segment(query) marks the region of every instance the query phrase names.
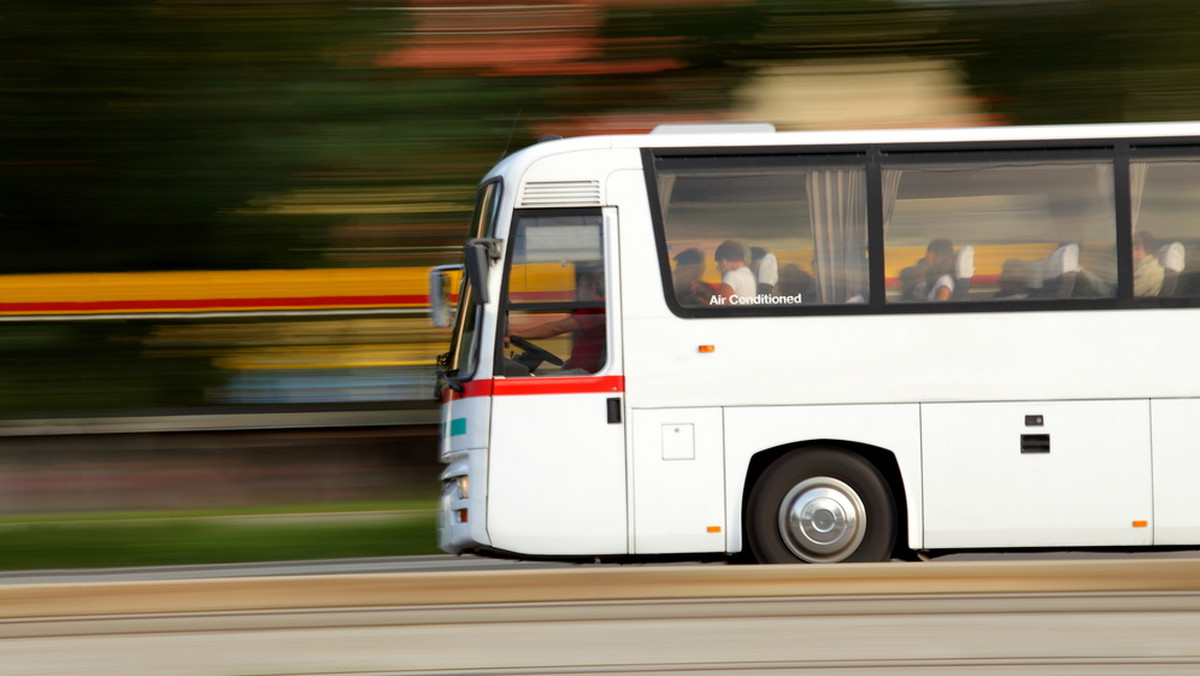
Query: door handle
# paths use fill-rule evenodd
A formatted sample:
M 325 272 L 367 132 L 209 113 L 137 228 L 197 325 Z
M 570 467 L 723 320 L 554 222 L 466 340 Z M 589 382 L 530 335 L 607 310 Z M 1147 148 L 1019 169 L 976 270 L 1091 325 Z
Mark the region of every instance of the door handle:
M 618 424 L 622 422 L 621 415 L 621 402 L 620 398 L 609 398 L 606 400 L 607 410 L 607 422 L 610 424 Z

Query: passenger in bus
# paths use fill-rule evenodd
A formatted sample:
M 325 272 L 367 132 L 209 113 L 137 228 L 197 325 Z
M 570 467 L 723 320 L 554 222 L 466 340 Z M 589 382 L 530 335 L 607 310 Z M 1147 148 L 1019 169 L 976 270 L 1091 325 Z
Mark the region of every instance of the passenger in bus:
M 563 365 L 559 375 L 594 373 L 600 370 L 606 360 L 606 322 L 605 307 L 583 307 L 573 310 L 568 317 L 509 334 L 513 338 L 532 340 L 544 339 L 572 332 L 573 341 L 569 359 Z M 605 301 L 604 275 L 602 270 L 590 270 L 579 273 L 577 281 L 577 298 L 581 301 L 591 303 Z
M 904 268 L 899 272 L 900 300 L 907 302 L 924 300 L 926 283 L 925 278 L 925 270 L 928 264 L 923 257 L 913 265 Z
M 701 279 L 705 269 L 704 254 L 698 249 L 692 248 L 683 251 L 675 256 L 674 284 L 675 298 L 680 305 L 687 307 L 704 306 L 708 305 L 713 296 L 714 290 L 712 286 Z
M 775 288 L 779 281 L 778 264 L 776 256 L 760 247 L 752 247 L 750 267 L 757 281 L 757 293 L 769 295 L 775 293 Z
M 1009 259 L 1003 263 L 999 278 L 999 289 L 994 296 L 995 299 L 1017 300 L 1029 298 L 1034 291 L 1032 287 L 1033 271 L 1029 262 L 1019 259 Z
M 1145 230 L 1133 232 L 1132 251 L 1134 265 L 1133 276 L 1133 290 L 1136 297 L 1157 296 L 1161 288 L 1165 275 L 1165 270 L 1155 255 L 1155 241 L 1152 234 Z
M 926 298 L 929 301 L 944 301 L 949 299 L 954 291 L 955 283 L 954 275 L 955 253 L 952 243 L 946 239 L 936 239 L 931 242 L 927 249 L 926 258 L 928 265 L 926 272 L 929 288 Z
M 757 293 L 757 283 L 753 273 L 746 263 L 744 246 L 732 240 L 727 240 L 716 248 L 715 257 L 718 269 L 722 275 L 722 283 L 715 294 L 710 300 L 711 304 L 724 306 L 735 305 L 741 302 L 752 302 Z
M 779 272 L 779 279 L 776 289 L 776 295 L 786 297 L 795 297 L 800 302 L 804 302 L 804 298 L 812 289 L 814 282 L 812 275 L 794 264 L 788 264 Z
M 947 239 L 935 239 L 928 245 L 926 255 L 914 265 L 901 271 L 901 288 L 905 289 L 914 277 L 920 278 L 918 282 L 906 291 L 904 300 L 941 301 L 949 300 L 955 288 L 954 274 L 956 257 L 952 242 Z

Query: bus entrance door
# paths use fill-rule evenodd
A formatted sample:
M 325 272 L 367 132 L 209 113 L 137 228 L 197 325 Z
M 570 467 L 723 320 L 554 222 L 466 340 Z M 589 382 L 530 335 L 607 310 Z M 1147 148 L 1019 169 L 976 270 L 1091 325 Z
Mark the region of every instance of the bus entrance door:
M 620 296 L 613 280 L 619 279 L 606 252 L 614 234 L 616 210 L 574 209 L 518 211 L 508 245 L 510 259 L 504 291 L 497 373 L 493 383 L 487 507 L 488 534 L 493 547 L 518 553 L 529 552 L 552 556 L 596 556 L 628 553 L 623 372 L 620 345 Z

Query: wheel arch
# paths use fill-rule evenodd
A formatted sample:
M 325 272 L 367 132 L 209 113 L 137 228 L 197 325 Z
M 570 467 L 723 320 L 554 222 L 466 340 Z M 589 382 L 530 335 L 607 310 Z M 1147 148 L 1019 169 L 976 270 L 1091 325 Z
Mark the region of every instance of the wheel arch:
M 905 559 L 912 558 L 913 554 L 908 545 L 908 500 L 902 473 L 895 453 L 879 446 L 841 439 L 824 438 L 789 443 L 762 450 L 751 456 L 742 490 L 740 507 L 742 532 L 746 533 L 748 505 L 752 488 L 767 470 L 770 465 L 780 458 L 791 453 L 817 449 L 836 450 L 857 455 L 874 467 L 884 479 L 891 493 L 895 510 L 897 535 L 892 556 Z M 749 546 L 743 539 L 743 552 Z

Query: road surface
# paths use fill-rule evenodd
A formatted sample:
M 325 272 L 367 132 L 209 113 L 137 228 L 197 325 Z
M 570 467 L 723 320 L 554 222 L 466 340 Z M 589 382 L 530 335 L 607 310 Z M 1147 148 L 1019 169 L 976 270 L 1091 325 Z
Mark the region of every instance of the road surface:
M 820 566 L 600 566 L 470 570 L 458 572 L 396 572 L 100 582 L 25 582 L 0 585 L 0 674 L 174 675 L 335 674 L 360 676 L 390 674 L 771 674 L 794 673 L 867 674 L 1200 674 L 1200 560 L 1192 558 L 903 563 Z

